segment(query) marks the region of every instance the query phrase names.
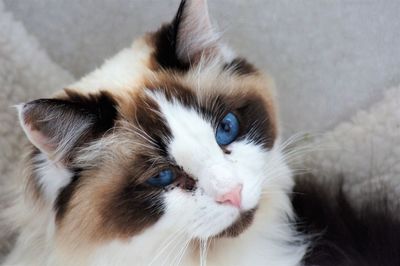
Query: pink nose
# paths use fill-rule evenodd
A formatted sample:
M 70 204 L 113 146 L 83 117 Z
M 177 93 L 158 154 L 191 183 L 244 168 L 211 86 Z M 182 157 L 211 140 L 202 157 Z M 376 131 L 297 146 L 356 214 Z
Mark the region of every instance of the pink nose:
M 229 204 L 238 208 L 242 207 L 241 206 L 241 197 L 242 185 L 236 185 L 232 190 L 227 193 L 216 197 L 216 202 L 223 204 Z

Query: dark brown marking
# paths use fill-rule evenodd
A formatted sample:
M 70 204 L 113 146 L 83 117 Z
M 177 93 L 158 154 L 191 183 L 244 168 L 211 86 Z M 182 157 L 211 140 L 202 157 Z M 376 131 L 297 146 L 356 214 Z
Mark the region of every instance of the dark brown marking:
M 233 73 L 240 75 L 247 75 L 254 74 L 258 72 L 256 68 L 245 59 L 243 58 L 235 58 L 235 59 L 231 61 L 231 62 L 224 65 L 223 69 L 226 71 L 230 71 Z
M 38 179 L 37 172 L 33 171 L 30 171 L 30 175 L 28 179 L 27 180 L 27 187 L 32 193 L 33 199 L 36 200 L 40 200 L 43 191 L 43 187 L 39 184 Z M 40 164 L 44 161 L 39 161 L 38 159 L 38 155 L 42 152 L 37 148 L 35 146 L 31 145 L 29 153 L 27 157 L 27 162 L 32 170 L 38 167 L 36 166 Z
M 230 226 L 221 233 L 215 237 L 236 237 L 242 233 L 252 224 L 256 210 L 257 209 L 252 209 L 241 214 L 239 218 Z
M 114 98 L 110 93 L 105 91 L 101 91 L 97 94 L 84 95 L 72 90 L 65 89 L 69 101 L 77 106 L 81 110 L 85 113 L 96 116 L 95 117 L 94 123 L 91 128 L 92 132 L 91 133 L 96 136 L 105 132 L 109 129 L 113 127 L 118 115 L 117 107 L 118 107 L 117 101 Z
M 400 265 L 400 220 L 396 211 L 390 211 L 385 190 L 382 194 L 371 197 L 366 197 L 361 207 L 355 207 L 344 191 L 343 182 L 322 184 L 319 178 L 311 175 L 298 177 L 294 190 L 292 202 L 298 219 L 297 230 L 311 236 L 315 236 L 308 252 L 304 260 L 304 265 L 322 265 L 331 266 L 344 265 L 355 266 L 359 265 L 368 266 L 385 266 Z M 329 180 L 338 180 L 333 175 Z
M 147 96 L 144 96 L 137 99 L 135 111 L 134 116 L 134 123 L 137 123 L 137 126 L 143 130 L 151 138 L 153 142 L 148 142 L 147 145 L 155 145 L 155 148 L 159 150 L 161 156 L 166 157 L 168 156 L 166 148 L 168 144 L 171 139 L 171 131 L 164 118 L 159 115 L 160 111 L 158 106 L 156 102 Z
M 163 200 L 164 188 L 154 187 L 145 183 L 147 179 L 158 174 L 163 169 L 170 167 L 168 160 L 158 160 L 154 163 L 153 158 L 161 158 L 159 154 L 159 150 L 155 148 L 150 148 L 135 155 L 122 170 L 121 177 L 119 182 L 114 184 L 115 187 L 108 194 L 104 199 L 99 199 L 102 203 L 99 210 L 101 227 L 107 231 L 106 234 L 123 238 L 130 237 L 138 233 L 157 222 L 164 212 L 164 205 Z
M 254 94 L 250 94 L 242 98 L 239 108 L 238 106 L 235 113 L 238 115 L 240 125 L 239 138 L 247 138 L 255 143 L 263 146 L 264 148 L 269 149 L 273 147 L 275 140 L 277 136 L 276 127 L 272 121 L 273 117 L 268 111 L 265 103 L 261 96 Z
M 79 183 L 79 178 L 80 172 L 81 171 L 77 170 L 69 184 L 63 188 L 61 190 L 57 197 L 54 205 L 54 209 L 56 213 L 56 221 L 59 223 L 67 213 L 69 204 L 75 192 L 77 191 Z
M 191 107 L 196 110 L 200 108 L 200 106 L 197 100 L 197 97 L 194 92 L 190 89 L 184 86 L 178 82 L 167 80 L 163 80 L 159 86 L 152 83 L 144 85 L 151 90 L 160 92 L 165 96 L 168 101 L 178 100 L 182 104 L 187 107 Z
M 116 234 L 122 237 L 128 237 L 138 233 L 157 222 L 164 212 L 163 191 L 159 189 L 155 189 L 150 187 L 132 182 L 120 184 L 118 189 L 114 191 L 111 195 L 108 195 L 106 204 L 101 210 L 101 226 L 108 231 L 108 233 Z
M 222 147 L 223 152 L 228 155 L 231 154 L 231 150 L 230 150 L 226 147 Z
M 179 59 L 177 53 L 177 40 L 186 2 L 186 0 L 182 0 L 180 4 L 179 8 L 176 15 L 174 19 L 171 23 L 163 25 L 157 32 L 153 34 L 152 39 L 155 47 L 155 51 L 153 55 L 157 62 L 159 67 L 167 69 L 173 69 L 183 71 L 189 70 L 189 64 Z
M 197 187 L 197 181 L 192 177 L 186 173 L 181 169 L 180 168 L 177 172 L 177 178 L 173 185 L 175 187 L 179 187 L 184 190 L 190 192 L 194 191 Z

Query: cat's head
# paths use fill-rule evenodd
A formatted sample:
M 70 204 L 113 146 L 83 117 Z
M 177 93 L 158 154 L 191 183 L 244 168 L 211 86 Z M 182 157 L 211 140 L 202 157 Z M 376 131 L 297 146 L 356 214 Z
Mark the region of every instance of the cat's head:
M 205 0 L 183 1 L 174 20 L 156 32 L 148 34 L 134 42 L 132 47 L 124 50 L 95 71 L 50 99 L 35 100 L 19 107 L 21 124 L 31 142 L 35 147 L 30 157 L 31 176 L 29 182 L 37 200 L 53 209 L 55 220 L 55 234 L 67 242 L 127 239 L 145 233 L 152 228 L 170 232 L 184 232 L 192 238 L 204 239 L 212 237 L 236 237 L 250 227 L 259 207 L 263 191 L 269 188 L 275 191 L 286 190 L 291 182 L 279 177 L 289 171 L 282 158 L 277 141 L 278 131 L 271 83 L 262 73 L 244 59 L 237 57 L 223 45 L 211 25 Z

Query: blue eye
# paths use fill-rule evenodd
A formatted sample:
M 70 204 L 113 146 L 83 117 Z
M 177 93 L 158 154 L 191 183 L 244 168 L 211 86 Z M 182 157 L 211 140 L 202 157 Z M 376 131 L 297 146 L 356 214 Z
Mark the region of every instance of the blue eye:
M 150 185 L 158 187 L 164 187 L 170 185 L 175 179 L 175 174 L 172 170 L 168 169 L 161 171 L 159 174 L 148 179 L 146 182 L 147 183 Z
M 219 124 L 217 128 L 216 135 L 216 140 L 219 145 L 227 145 L 233 142 L 237 137 L 239 133 L 239 123 L 237 117 L 232 113 L 228 113 L 222 120 Z

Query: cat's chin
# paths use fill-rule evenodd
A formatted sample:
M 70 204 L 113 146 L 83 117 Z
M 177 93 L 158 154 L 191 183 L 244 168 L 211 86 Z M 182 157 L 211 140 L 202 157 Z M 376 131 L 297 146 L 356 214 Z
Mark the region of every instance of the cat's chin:
M 242 212 L 238 218 L 228 227 L 214 237 L 220 238 L 218 237 L 236 237 L 243 233 L 244 231 L 250 227 L 253 221 L 255 213 L 257 209 L 258 208 L 253 208 L 253 209 Z
M 201 226 L 196 232 L 196 230 L 191 232 L 193 239 L 197 239 L 199 240 L 204 239 L 208 239 L 228 237 L 236 237 L 243 233 L 247 229 L 250 227 L 253 221 L 254 217 L 257 207 L 249 210 L 239 212 L 237 209 L 235 216 L 236 217 L 231 219 L 227 217 L 210 228 L 208 225 L 206 232 Z

